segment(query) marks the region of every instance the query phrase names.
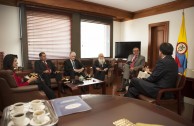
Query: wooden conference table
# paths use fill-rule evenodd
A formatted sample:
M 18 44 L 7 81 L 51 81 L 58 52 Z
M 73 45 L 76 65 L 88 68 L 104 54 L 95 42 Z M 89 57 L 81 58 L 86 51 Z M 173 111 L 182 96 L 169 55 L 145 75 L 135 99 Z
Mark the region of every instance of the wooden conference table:
M 190 126 L 194 125 L 190 122 L 185 120 L 180 116 L 179 115 L 164 108 L 150 103 L 135 99 L 118 96 L 102 95 L 81 95 L 80 97 L 89 105 L 93 108 L 89 111 L 74 114 L 63 116 L 59 118 L 58 126 L 65 126 L 63 125 L 70 126 L 113 126 L 113 122 L 120 119 L 125 118 L 132 122 L 133 123 L 137 123 L 137 122 L 153 124 L 159 124 L 167 126 Z
M 182 95 L 190 98 L 194 99 L 194 70 L 190 69 L 187 69 L 186 74 L 186 82 L 184 87 L 182 91 Z M 194 108 L 193 111 L 192 122 L 194 122 Z

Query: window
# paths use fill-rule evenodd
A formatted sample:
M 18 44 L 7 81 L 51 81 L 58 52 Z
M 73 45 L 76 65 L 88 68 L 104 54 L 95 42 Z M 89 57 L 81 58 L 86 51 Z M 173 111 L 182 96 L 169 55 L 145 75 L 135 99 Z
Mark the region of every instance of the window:
M 45 52 L 47 56 L 47 58 L 52 59 L 63 59 L 66 57 L 68 57 L 71 50 L 71 24 L 70 17 L 66 15 L 64 15 L 52 13 L 37 11 L 28 10 L 26 14 L 27 16 L 27 25 L 28 55 L 28 59 L 31 60 L 39 59 L 39 55 L 37 55 L 41 52 Z
M 81 58 L 92 58 L 97 57 L 99 53 L 103 53 L 105 57 L 110 57 L 110 26 L 109 24 L 105 24 L 97 22 L 81 21 Z

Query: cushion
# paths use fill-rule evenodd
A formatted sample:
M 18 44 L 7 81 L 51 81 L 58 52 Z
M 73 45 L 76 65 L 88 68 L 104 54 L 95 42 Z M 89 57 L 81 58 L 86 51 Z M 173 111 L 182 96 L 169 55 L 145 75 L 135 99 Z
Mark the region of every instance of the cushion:
M 13 71 L 9 70 L 0 70 L 0 77 L 4 78 L 7 82 L 11 88 L 16 88 L 17 87 L 16 82 L 13 76 Z

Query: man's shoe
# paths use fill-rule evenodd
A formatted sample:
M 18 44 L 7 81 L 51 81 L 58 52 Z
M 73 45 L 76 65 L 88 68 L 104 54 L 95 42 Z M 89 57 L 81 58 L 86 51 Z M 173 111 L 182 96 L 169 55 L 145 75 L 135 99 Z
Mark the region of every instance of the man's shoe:
M 122 89 L 118 89 L 117 92 L 125 92 L 127 90 L 124 88 L 120 88 Z

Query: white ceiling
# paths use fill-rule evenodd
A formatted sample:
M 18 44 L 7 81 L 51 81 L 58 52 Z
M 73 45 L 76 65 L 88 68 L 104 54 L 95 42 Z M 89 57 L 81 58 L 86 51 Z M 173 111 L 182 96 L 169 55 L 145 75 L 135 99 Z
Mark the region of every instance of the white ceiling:
M 83 0 L 86 1 L 96 3 L 104 5 L 109 6 L 120 9 L 133 12 L 136 11 L 148 8 L 159 5 L 167 3 L 174 1 L 176 0 Z

